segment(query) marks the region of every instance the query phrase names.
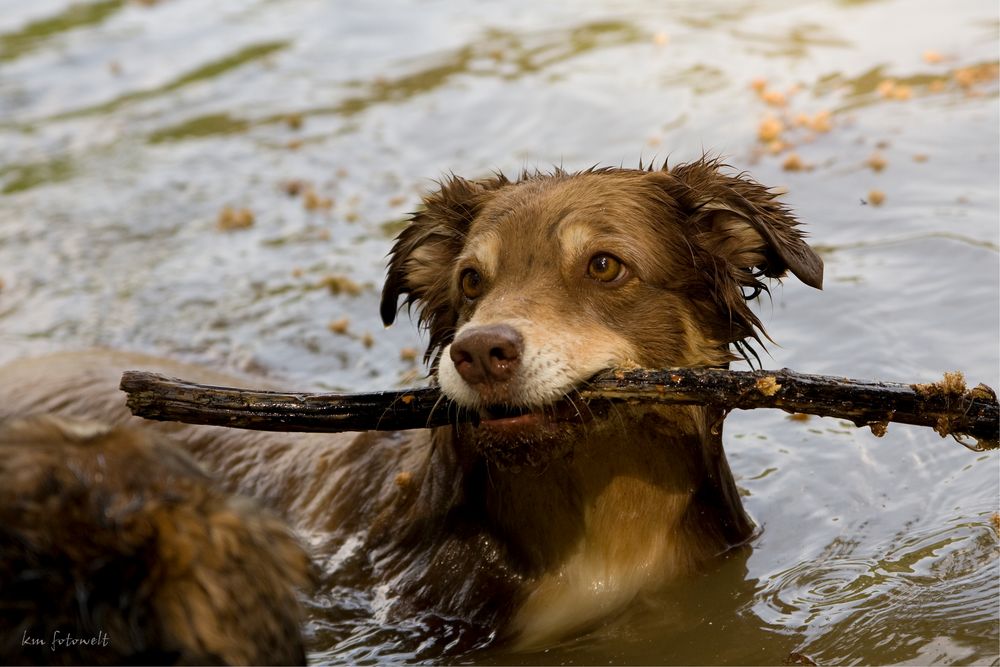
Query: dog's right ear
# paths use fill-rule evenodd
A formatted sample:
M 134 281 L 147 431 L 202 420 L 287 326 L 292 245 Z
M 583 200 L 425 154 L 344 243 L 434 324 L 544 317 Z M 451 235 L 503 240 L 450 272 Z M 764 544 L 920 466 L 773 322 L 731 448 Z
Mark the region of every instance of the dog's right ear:
M 382 292 L 380 310 L 382 321 L 387 326 L 393 323 L 399 308 L 399 297 L 404 296 L 407 307 L 418 304 L 418 323 L 428 329 L 430 338 L 425 360 L 432 358 L 453 336 L 457 316 L 451 298 L 450 285 L 453 263 L 463 248 L 469 227 L 483 205 L 496 190 L 508 184 L 509 180 L 500 173 L 493 178 L 474 182 L 453 175 L 440 183 L 440 189 L 425 196 L 422 210 L 412 215 L 409 223 L 398 235 L 389 256 L 387 276 Z

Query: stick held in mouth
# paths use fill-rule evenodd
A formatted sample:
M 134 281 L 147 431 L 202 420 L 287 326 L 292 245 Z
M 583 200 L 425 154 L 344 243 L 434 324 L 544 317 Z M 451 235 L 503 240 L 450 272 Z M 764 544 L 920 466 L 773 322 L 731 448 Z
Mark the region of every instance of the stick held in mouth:
M 960 373 L 947 373 L 943 381 L 927 384 L 887 383 L 799 373 L 786 369 L 775 371 L 738 371 L 688 368 L 684 369 L 611 371 L 599 375 L 577 393 L 594 409 L 604 404 L 650 402 L 677 404 L 712 404 L 729 409 L 777 408 L 789 412 L 843 418 L 860 426 L 869 426 L 876 435 L 883 435 L 888 421 L 932 427 L 941 435 L 968 436 L 976 440 L 975 445 L 958 440 L 976 451 L 999 448 L 1000 410 L 995 392 L 983 384 L 968 390 Z M 478 419 L 478 413 L 460 409 L 433 387 L 360 394 L 342 394 L 259 391 L 196 384 L 143 371 L 125 371 L 120 385 L 132 414 L 149 419 L 272 431 L 331 432 L 425 428 Z

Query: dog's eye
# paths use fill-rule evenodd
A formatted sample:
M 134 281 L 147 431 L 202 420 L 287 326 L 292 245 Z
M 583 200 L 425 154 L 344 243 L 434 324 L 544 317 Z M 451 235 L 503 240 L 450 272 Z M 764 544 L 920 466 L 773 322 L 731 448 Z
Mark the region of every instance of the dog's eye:
M 587 275 L 588 277 L 601 282 L 611 282 L 621 277 L 624 272 L 624 268 L 620 260 L 611 255 L 604 253 L 596 255 L 590 259 L 587 269 Z
M 481 275 L 474 269 L 469 268 L 463 271 L 460 278 L 460 284 L 463 295 L 468 299 L 473 300 L 481 295 L 483 288 Z

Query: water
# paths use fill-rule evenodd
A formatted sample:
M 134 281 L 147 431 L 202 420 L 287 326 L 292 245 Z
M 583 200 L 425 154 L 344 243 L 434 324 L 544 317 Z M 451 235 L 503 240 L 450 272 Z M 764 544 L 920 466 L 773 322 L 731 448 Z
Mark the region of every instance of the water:
M 819 293 L 789 281 L 761 311 L 774 339 L 764 366 L 895 381 L 930 381 L 962 369 L 970 382 L 1000 386 L 1000 335 L 998 13 L 992 2 L 707 0 L 448 3 L 412 0 L 325 3 L 318 0 L 0 1 L 0 362 L 43 351 L 98 345 L 142 350 L 215 366 L 273 375 L 293 387 L 362 390 L 414 383 L 422 371 L 399 351 L 422 343 L 405 322 L 383 332 L 376 310 L 385 254 L 399 222 L 442 173 L 478 176 L 495 169 L 636 165 L 640 157 L 685 161 L 713 151 L 765 183 L 783 187 L 826 261 L 826 288 Z M 1000 472 L 996 454 L 974 454 L 926 429 L 892 425 L 884 439 L 829 418 L 795 422 L 778 413 L 736 413 L 727 421 L 727 447 L 749 510 L 764 529 L 751 554 L 634 608 L 593 632 L 537 655 L 464 650 L 465 627 L 442 619 L 418 619 L 395 627 L 377 622 L 378 592 L 351 589 L 348 577 L 311 602 L 310 649 L 315 662 L 454 660 L 503 663 L 779 663 L 797 651 L 821 663 L 998 664 L 1000 576 L 996 527 Z M 830 111 L 828 133 L 797 126 L 783 133 L 806 170 L 785 171 L 789 149 L 773 156 L 756 134 L 767 113 L 794 123 Z M 252 211 L 251 228 L 221 232 L 217 219 L 225 206 Z M 768 106 L 750 86 L 757 77 L 789 97 L 785 108 Z M 295 179 L 314 189 L 311 211 L 287 191 Z M 887 162 L 880 172 L 864 164 L 875 152 Z

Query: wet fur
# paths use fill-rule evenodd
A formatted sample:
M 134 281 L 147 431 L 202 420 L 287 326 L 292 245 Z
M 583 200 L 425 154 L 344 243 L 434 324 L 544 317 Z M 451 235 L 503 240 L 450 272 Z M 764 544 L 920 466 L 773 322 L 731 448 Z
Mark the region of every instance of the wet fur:
M 393 602 L 388 614 L 403 617 L 425 614 L 463 619 L 517 646 L 538 646 L 579 631 L 624 607 L 636 596 L 696 570 L 753 536 L 722 449 L 720 411 L 707 407 L 627 407 L 518 442 L 487 427 L 460 426 L 395 434 L 278 434 L 141 422 L 127 416 L 115 386 L 123 368 L 146 368 L 197 381 L 234 384 L 237 380 L 147 357 L 97 352 L 17 363 L 0 371 L 0 416 L 38 408 L 161 432 L 166 431 L 219 476 L 226 491 L 252 494 L 289 517 L 297 529 L 312 535 L 317 557 L 340 552 L 346 563 L 326 573 L 332 580 L 349 569 L 358 588 L 380 587 Z M 723 366 L 736 357 L 733 350 L 765 334 L 744 297 L 789 271 L 814 288 L 822 284 L 822 262 L 806 245 L 794 219 L 764 187 L 709 160 L 662 170 L 603 169 L 579 173 L 526 174 L 514 182 L 500 175 L 478 182 L 452 177 L 430 196 L 393 245 L 380 313 L 387 325 L 394 320 L 401 297 L 431 334 L 427 357 L 448 394 L 471 410 L 499 400 L 535 406 L 567 394 L 592 373 L 609 366 Z M 498 321 L 518 328 L 525 338 L 525 360 L 517 377 L 487 390 L 461 385 L 446 352 L 463 330 Z M 597 251 L 613 252 L 628 266 L 631 278 L 620 286 L 596 285 L 583 278 L 587 258 Z M 488 278 L 485 294 L 471 303 L 457 288 L 461 269 L 473 264 Z
M 309 587 L 312 573 L 308 558 L 284 522 L 251 500 L 225 494 L 183 449 L 163 435 L 91 421 L 47 415 L 6 420 L 0 427 L 0 656 L 6 664 L 78 664 L 83 663 L 164 664 L 299 664 L 306 660 L 298 626 L 301 616 L 295 590 Z M 93 642 L 67 645 L 57 641 L 71 638 Z

